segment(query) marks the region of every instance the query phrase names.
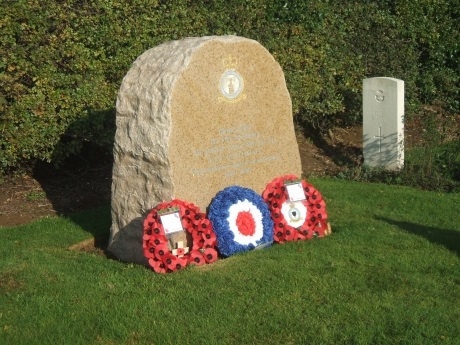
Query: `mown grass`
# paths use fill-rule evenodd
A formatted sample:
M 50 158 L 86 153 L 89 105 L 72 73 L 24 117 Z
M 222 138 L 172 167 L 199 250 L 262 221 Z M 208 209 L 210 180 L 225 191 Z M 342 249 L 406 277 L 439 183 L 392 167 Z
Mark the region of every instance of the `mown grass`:
M 158 275 L 141 266 L 123 263 L 95 254 L 72 251 L 68 247 L 93 236 L 98 237 L 109 234 L 110 216 L 108 208 L 96 209 L 67 218 L 48 218 L 26 226 L 0 229 L 0 344 L 458 344 L 460 337 L 460 225 L 458 221 L 460 195 L 429 192 L 403 187 L 315 178 L 312 183 L 324 194 L 334 232 L 331 237 L 312 241 L 275 245 L 268 249 L 235 256 L 204 267 L 194 267 L 169 275 Z

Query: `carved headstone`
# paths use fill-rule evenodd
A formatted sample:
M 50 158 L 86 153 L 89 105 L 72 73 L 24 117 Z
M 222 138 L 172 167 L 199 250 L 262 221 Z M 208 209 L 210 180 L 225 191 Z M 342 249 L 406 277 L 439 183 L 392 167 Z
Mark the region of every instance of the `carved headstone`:
M 145 263 L 142 248 L 142 222 L 147 212 L 158 203 L 176 198 L 195 203 L 204 212 L 212 199 L 219 191 L 230 185 L 239 185 L 262 193 L 267 183 L 277 176 L 285 174 L 301 174 L 300 158 L 293 126 L 291 101 L 281 68 L 268 51 L 256 41 L 234 36 L 213 36 L 169 42 L 151 49 L 139 56 L 123 80 L 118 94 L 112 190 L 112 224 L 109 250 L 123 261 Z
M 394 78 L 380 77 L 363 79 L 363 144 L 364 164 L 373 167 L 382 167 L 390 170 L 394 170 L 402 168 L 404 164 L 404 81 Z

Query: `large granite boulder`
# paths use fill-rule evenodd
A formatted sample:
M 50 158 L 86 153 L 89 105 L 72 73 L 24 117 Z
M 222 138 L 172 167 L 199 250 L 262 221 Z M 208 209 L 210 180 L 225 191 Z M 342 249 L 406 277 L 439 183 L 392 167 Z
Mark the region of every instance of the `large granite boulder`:
M 204 212 L 216 193 L 229 185 L 238 185 L 253 189 L 260 194 L 274 177 L 285 174 L 301 175 L 301 164 L 293 126 L 291 99 L 286 86 L 283 72 L 270 53 L 256 41 L 234 36 L 213 36 L 172 41 L 150 49 L 137 58 L 123 80 L 118 94 L 112 190 L 112 223 L 109 251 L 121 260 L 145 264 L 142 247 L 143 219 L 152 207 L 161 202 L 177 198 L 196 203 Z

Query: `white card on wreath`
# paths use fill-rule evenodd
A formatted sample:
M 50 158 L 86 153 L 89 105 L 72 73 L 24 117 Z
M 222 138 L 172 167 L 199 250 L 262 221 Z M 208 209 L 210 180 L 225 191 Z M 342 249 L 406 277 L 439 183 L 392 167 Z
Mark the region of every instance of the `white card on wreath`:
M 301 182 L 295 182 L 297 183 L 288 184 L 286 185 L 287 193 L 288 191 L 289 200 L 293 202 L 298 201 L 304 200 L 306 199 L 304 190 L 303 189 Z
M 175 211 L 177 212 L 168 213 L 161 215 L 160 216 L 163 227 L 164 230 L 166 235 L 181 231 L 183 231 L 183 229 L 180 216 L 179 211 Z

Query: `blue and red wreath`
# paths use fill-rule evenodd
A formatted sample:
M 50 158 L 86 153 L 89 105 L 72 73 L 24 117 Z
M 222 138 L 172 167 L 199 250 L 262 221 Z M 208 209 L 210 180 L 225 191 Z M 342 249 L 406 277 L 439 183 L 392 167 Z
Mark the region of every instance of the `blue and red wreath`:
M 156 273 L 163 273 L 172 272 L 184 268 L 189 264 L 200 265 L 213 262 L 217 259 L 216 242 L 216 236 L 213 230 L 211 223 L 204 213 L 200 212 L 199 208 L 195 205 L 181 200 L 176 199 L 169 202 L 165 202 L 158 205 L 149 213 L 144 221 L 144 226 L 143 243 L 144 255 L 148 260 L 149 265 Z M 159 212 L 169 209 L 178 209 L 181 220 L 182 227 L 193 236 L 193 244 L 192 248 L 179 248 L 173 251 L 169 250 L 168 243 Z
M 251 250 L 259 246 L 270 245 L 273 241 L 273 222 L 270 216 L 270 212 L 264 200 L 257 193 L 250 189 L 237 186 L 232 186 L 226 188 L 218 193 L 211 202 L 209 209 L 208 216 L 212 224 L 217 237 L 217 249 L 222 255 L 227 257 L 239 252 L 243 252 Z
M 300 180 L 294 175 L 284 175 L 276 178 L 268 184 L 263 194 L 263 198 L 269 207 L 274 224 L 274 241 L 281 243 L 288 241 L 303 240 L 307 240 L 316 237 L 324 237 L 330 233 L 330 226 L 327 220 L 326 204 L 322 197 L 321 193 L 304 180 Z M 292 201 L 288 193 L 288 186 L 294 184 L 300 184 L 304 196 L 303 200 Z

